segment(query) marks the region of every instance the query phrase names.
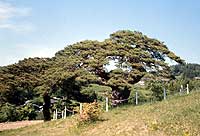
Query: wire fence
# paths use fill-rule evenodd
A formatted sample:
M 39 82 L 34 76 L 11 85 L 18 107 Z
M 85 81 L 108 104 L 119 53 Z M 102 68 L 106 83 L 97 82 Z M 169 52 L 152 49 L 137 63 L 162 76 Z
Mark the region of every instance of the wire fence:
M 122 103 L 126 101 L 132 100 L 134 101 L 133 104 L 136 105 L 140 105 L 148 102 L 140 102 L 140 99 L 138 91 L 136 91 L 135 94 L 136 95 L 126 99 L 118 99 L 112 100 L 107 97 L 106 97 L 102 107 L 106 109 L 103 110 L 107 112 L 111 109 L 112 109 L 113 105 L 111 104 L 116 103 Z M 188 83 L 185 89 L 182 84 L 178 93 L 172 94 L 171 95 L 167 93 L 167 91 L 164 87 L 163 89 L 163 93 L 162 100 L 166 100 L 174 96 L 186 94 L 189 94 L 190 92 L 189 87 Z M 74 116 L 75 112 L 74 110 L 67 109 L 65 105 L 64 110 L 57 111 L 59 110 L 57 109 L 56 108 L 53 112 L 53 119 L 55 120 L 59 118 L 65 119 L 67 115 L 67 113 L 71 113 L 72 116 L 73 114 Z M 83 108 L 83 103 L 79 103 L 79 113 L 82 114 L 84 107 Z

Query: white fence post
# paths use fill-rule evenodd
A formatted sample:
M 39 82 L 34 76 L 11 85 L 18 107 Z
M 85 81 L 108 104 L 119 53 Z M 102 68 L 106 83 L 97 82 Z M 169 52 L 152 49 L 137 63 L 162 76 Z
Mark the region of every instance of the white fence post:
M 187 89 L 186 87 L 187 91 L 187 94 L 189 94 L 189 85 L 187 83 Z
M 64 111 L 61 112 L 62 116 L 62 119 L 64 119 Z
M 66 107 L 65 105 L 64 115 L 64 119 L 66 119 Z
M 180 95 L 182 92 L 181 87 L 180 89 Z
M 55 111 L 53 111 L 53 120 L 55 120 Z
M 183 84 L 182 86 L 181 84 L 180 91 L 179 90 L 180 94 L 182 94 L 184 90 L 183 88 Z
M 166 89 L 164 88 L 163 90 L 164 100 L 166 100 Z
M 58 112 L 56 108 L 55 114 L 55 118 L 57 121 L 57 116 Z
M 106 97 L 106 112 L 108 112 L 108 97 Z
M 181 85 L 181 92 L 183 92 L 184 88 L 183 89 L 183 85 Z
M 80 114 L 82 114 L 83 106 L 81 102 L 80 105 Z
M 136 90 L 135 99 L 135 104 L 138 105 L 138 92 Z

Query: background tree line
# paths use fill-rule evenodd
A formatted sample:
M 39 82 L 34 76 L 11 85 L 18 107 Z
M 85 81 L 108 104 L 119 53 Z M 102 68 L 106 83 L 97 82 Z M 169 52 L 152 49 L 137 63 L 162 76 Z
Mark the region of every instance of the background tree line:
M 193 64 L 189 63 L 185 65 L 181 65 L 179 64 L 180 65 L 175 65 L 171 66 L 172 74 L 176 76 L 181 76 L 183 78 L 187 78 L 192 79 L 196 77 L 200 77 L 200 65 L 198 64 Z

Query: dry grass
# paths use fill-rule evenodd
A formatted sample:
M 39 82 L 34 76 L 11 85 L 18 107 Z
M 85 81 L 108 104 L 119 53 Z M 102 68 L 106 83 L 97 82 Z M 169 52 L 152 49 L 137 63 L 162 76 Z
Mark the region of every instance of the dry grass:
M 200 92 L 195 92 L 187 96 L 183 96 L 175 97 L 165 101 L 159 102 L 153 104 L 149 104 L 138 106 L 125 106 L 114 109 L 107 113 L 103 113 L 102 118 L 105 120 L 101 121 L 98 121 L 94 123 L 81 126 L 77 126 L 75 117 L 70 117 L 65 120 L 61 120 L 44 123 L 14 130 L 0 132 L 0 135 L 5 136 L 67 136 L 65 135 L 74 136 L 134 136 L 163 136 L 167 135 L 180 136 L 200 136 Z
M 32 125 L 36 124 L 41 123 L 44 121 L 42 120 L 35 120 L 31 121 L 25 120 L 27 121 L 23 121 L 11 122 L 0 123 L 0 131 L 11 129 L 15 129 L 23 127 Z

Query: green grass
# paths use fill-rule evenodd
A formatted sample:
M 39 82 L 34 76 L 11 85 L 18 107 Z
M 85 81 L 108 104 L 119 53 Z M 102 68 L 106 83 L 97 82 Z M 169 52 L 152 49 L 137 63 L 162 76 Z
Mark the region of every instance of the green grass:
M 139 136 L 160 136 L 164 135 L 175 136 L 200 136 L 200 92 L 194 92 L 189 95 L 179 96 L 174 97 L 164 101 L 151 104 L 147 104 L 139 106 L 126 105 L 122 107 L 116 108 L 112 110 L 107 113 L 103 113 L 101 118 L 104 120 L 98 121 L 94 123 L 77 126 L 76 123 L 77 122 L 76 117 L 70 117 L 65 120 L 60 120 L 43 123 L 27 127 L 14 130 L 8 130 L 0 132 L 0 136 L 68 136 L 66 135 L 73 136 L 133 136 L 131 135 Z

